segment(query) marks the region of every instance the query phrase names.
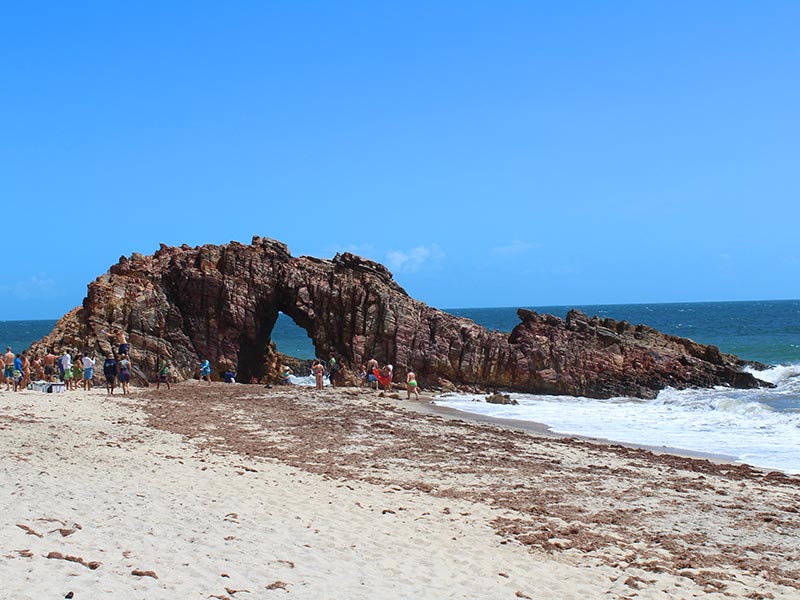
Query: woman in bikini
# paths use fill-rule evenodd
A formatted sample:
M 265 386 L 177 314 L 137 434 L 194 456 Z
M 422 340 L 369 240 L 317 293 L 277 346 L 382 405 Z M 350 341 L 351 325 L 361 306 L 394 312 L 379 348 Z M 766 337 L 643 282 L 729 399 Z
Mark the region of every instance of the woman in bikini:
M 412 392 L 416 395 L 416 399 L 419 400 L 420 398 L 418 387 L 415 374 L 413 371 L 409 371 L 407 375 L 407 399 L 411 399 L 410 398 Z

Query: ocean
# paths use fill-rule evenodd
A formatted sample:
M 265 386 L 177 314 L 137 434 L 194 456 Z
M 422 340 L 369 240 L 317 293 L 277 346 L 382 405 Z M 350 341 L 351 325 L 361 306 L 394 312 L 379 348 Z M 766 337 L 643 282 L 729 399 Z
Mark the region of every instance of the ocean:
M 589 314 L 648 325 L 665 332 L 718 346 L 723 352 L 736 354 L 742 358 L 767 364 L 772 367 L 756 375 L 777 385 L 775 389 L 737 390 L 726 388 L 680 391 L 666 388 L 654 401 L 620 397 L 604 400 L 558 396 L 541 396 L 513 393 L 518 405 L 496 405 L 484 403 L 482 397 L 460 394 L 445 394 L 436 399 L 438 404 L 477 414 L 544 423 L 557 433 L 587 436 L 654 447 L 674 448 L 717 455 L 762 468 L 800 474 L 800 300 L 778 301 L 650 304 L 526 307 L 536 311 L 564 317 L 572 307 Z M 301 358 L 314 358 L 314 349 L 308 336 L 288 317 L 281 313 L 271 336 L 281 352 Z M 17 352 L 48 333 L 56 321 L 0 321 L 0 345 L 10 345 Z M 444 309 L 449 313 L 468 318 L 490 329 L 508 332 L 519 322 L 515 308 Z M 311 379 L 298 377 L 295 383 L 308 385 Z
M 742 358 L 771 365 L 770 369 L 755 374 L 760 378 L 775 384 L 775 389 L 737 390 L 726 388 L 690 390 L 664 389 L 654 401 L 623 397 L 601 400 L 560 396 L 541 396 L 511 393 L 518 406 L 486 404 L 481 397 L 459 394 L 446 394 L 437 399 L 438 404 L 469 412 L 503 418 L 541 422 L 559 433 L 586 436 L 659 448 L 673 448 L 716 455 L 761 468 L 800 474 L 800 300 L 779 301 L 576 306 L 587 314 L 646 324 L 667 333 L 690 338 L 700 343 L 717 345 L 723 352 L 736 354 Z M 449 309 L 451 313 L 470 318 L 486 327 L 509 332 L 518 322 L 515 309 L 490 308 L 486 309 Z M 571 307 L 529 307 L 538 312 L 554 314 L 563 318 Z

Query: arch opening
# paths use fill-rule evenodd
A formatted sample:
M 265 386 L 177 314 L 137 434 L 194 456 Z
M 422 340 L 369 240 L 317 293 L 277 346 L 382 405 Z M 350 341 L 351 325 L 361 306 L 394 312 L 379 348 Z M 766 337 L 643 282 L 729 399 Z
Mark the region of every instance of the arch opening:
M 268 305 L 259 311 L 251 329 L 243 333 L 239 343 L 238 364 L 238 379 L 243 382 L 260 381 L 271 375 L 270 368 L 275 359 L 270 343 L 274 341 L 276 352 L 304 361 L 313 359 L 315 355 L 315 348 L 308 330 L 301 326 L 290 316 L 273 305 Z
M 315 358 L 316 354 L 314 345 L 309 332 L 298 324 L 287 314 L 279 310 L 278 315 L 271 334 L 271 341 L 275 343 L 278 352 L 298 359 L 311 360 Z

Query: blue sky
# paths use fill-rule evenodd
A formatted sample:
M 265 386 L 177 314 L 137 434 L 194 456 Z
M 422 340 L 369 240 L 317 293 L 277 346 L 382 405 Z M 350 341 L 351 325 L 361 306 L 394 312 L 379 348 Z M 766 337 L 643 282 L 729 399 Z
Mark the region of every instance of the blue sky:
M 82 302 L 87 284 L 125 254 L 154 252 L 160 244 L 249 242 L 253 234 L 280 239 L 297 255 L 329 257 L 345 249 L 386 264 L 411 295 L 437 307 L 513 306 L 799 298 L 800 258 L 796 235 L 800 169 L 799 3 L 793 2 L 187 2 L 6 2 L 0 18 L 0 199 L 4 210 L 5 268 L 0 287 L 0 319 L 55 318 Z

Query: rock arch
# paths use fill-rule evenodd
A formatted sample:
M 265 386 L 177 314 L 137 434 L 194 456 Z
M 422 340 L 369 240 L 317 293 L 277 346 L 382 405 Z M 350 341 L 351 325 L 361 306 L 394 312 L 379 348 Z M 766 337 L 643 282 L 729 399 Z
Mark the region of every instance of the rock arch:
M 372 358 L 395 365 L 399 375 L 413 368 L 422 384 L 443 387 L 460 384 L 499 387 L 531 392 L 607 397 L 618 395 L 652 397 L 663 387 L 730 385 L 741 388 L 766 385 L 740 370 L 745 362 L 709 346 L 609 319 L 601 320 L 573 311 L 566 320 L 519 309 L 520 323 L 510 335 L 486 330 L 471 321 L 439 311 L 409 297 L 384 266 L 349 253 L 337 254 L 332 260 L 292 256 L 284 243 L 255 236 L 250 245 L 234 242 L 224 245 L 162 247 L 150 257 L 137 254 L 124 258 L 89 285 L 83 305 L 64 316 L 48 336 L 30 348 L 41 353 L 47 346 L 72 347 L 102 355 L 112 348 L 106 332 L 121 326 L 130 338 L 135 379 L 141 384 L 154 378 L 159 353 L 168 355 L 180 380 L 194 375 L 199 357 L 210 359 L 216 373 L 237 366 L 242 381 L 275 377 L 275 348 L 267 344 L 279 312 L 285 313 L 309 334 L 318 356 L 334 351 L 348 367 L 356 367 Z

